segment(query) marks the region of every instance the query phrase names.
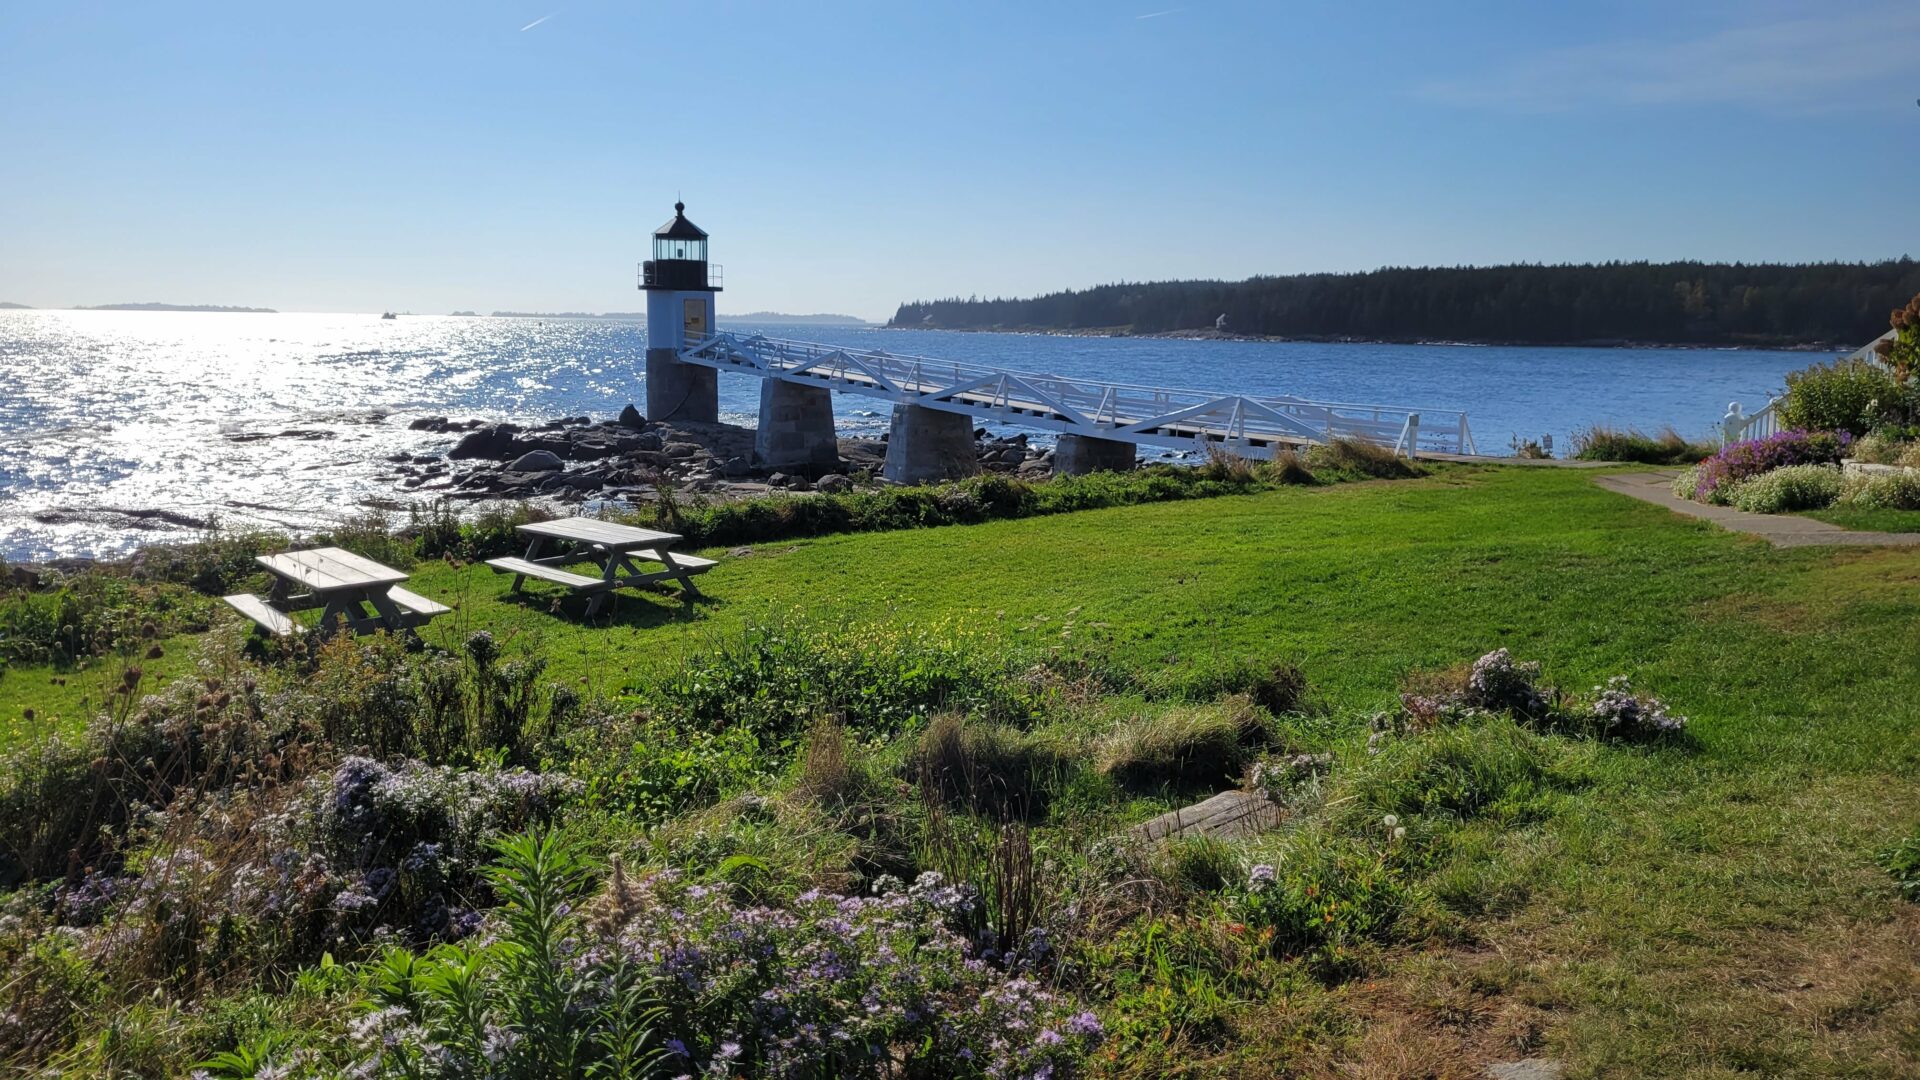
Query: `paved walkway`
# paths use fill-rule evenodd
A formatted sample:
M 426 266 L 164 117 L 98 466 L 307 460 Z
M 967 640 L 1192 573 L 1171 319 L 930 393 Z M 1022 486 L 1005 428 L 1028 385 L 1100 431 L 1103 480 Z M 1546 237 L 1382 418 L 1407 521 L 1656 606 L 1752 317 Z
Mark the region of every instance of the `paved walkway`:
M 1731 508 L 1700 503 L 1674 496 L 1669 488 L 1678 471 L 1614 474 L 1593 478 L 1603 488 L 1666 507 L 1677 513 L 1710 521 L 1728 530 L 1762 537 L 1777 547 L 1846 545 L 1857 546 L 1920 546 L 1920 533 L 1859 532 L 1804 516 L 1792 514 L 1771 515 L 1750 513 Z

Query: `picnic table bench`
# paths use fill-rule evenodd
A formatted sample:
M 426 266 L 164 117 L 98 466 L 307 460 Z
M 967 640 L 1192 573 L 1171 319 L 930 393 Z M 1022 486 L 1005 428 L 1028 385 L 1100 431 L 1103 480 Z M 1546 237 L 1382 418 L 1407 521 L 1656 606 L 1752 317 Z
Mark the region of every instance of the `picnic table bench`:
M 304 631 L 291 613 L 316 608 L 323 608 L 317 629 L 325 637 L 343 628 L 360 635 L 382 629 L 397 632 L 416 627 L 452 609 L 400 586 L 409 575 L 340 548 L 326 547 L 259 556 L 256 560 L 276 578 L 268 598 L 239 593 L 222 599 L 269 634 L 283 637 Z
M 531 538 L 524 556 L 489 559 L 486 563 L 497 572 L 515 574 L 511 589 L 518 593 L 527 577 L 547 581 L 590 596 L 586 611 L 587 616 L 596 614 L 613 589 L 641 586 L 670 579 L 677 581 L 688 599 L 702 596 L 691 578 L 716 566 L 717 561 L 670 550 L 684 539 L 679 535 L 589 518 L 577 517 L 519 525 L 516 530 Z M 597 576 L 561 569 L 565 564 L 592 560 L 600 567 Z M 555 542 L 571 543 L 574 549 L 547 556 L 547 546 Z M 642 569 L 635 560 L 661 563 L 661 569 Z

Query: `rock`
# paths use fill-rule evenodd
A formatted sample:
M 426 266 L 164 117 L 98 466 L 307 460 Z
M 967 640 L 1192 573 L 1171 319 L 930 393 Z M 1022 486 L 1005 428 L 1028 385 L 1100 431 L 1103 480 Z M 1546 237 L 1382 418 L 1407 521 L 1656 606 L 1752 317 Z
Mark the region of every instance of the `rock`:
M 634 404 L 628 403 L 618 416 L 617 422 L 620 426 L 635 429 L 644 428 L 646 421 Z
M 476 429 L 461 438 L 446 455 L 453 459 L 481 458 L 497 460 L 505 460 L 513 455 L 515 448 L 515 437 L 520 429 L 510 424 L 497 424 Z
M 409 430 L 438 432 L 446 430 L 449 425 L 448 418 L 443 416 L 434 416 L 416 418 L 408 424 Z
M 673 459 L 683 459 L 692 458 L 701 451 L 701 447 L 695 444 L 686 442 L 674 442 L 665 444 L 663 450 L 667 457 Z
M 596 460 L 613 456 L 620 451 L 616 444 L 598 439 L 580 439 L 569 444 L 567 456 L 575 461 Z
M 836 473 L 830 473 L 821 477 L 815 485 L 818 490 L 824 493 L 842 493 L 852 490 L 854 485 L 851 479 L 844 475 Z
M 1562 1080 L 1566 1067 L 1560 1062 L 1542 1058 L 1528 1058 L 1516 1062 L 1491 1064 L 1486 1067 L 1486 1076 L 1491 1080 Z
M 548 450 L 534 450 L 517 458 L 506 467 L 511 472 L 552 472 L 564 470 L 564 463 L 560 457 Z
M 801 492 L 810 491 L 814 489 L 814 485 L 804 477 L 795 477 L 788 483 L 789 490 Z
M 786 487 L 792 482 L 793 478 L 787 474 L 782 472 L 775 472 L 768 477 L 768 484 L 774 487 Z
M 752 470 L 750 461 L 741 455 L 727 458 L 720 466 L 721 475 L 730 478 L 737 478 L 749 475 Z

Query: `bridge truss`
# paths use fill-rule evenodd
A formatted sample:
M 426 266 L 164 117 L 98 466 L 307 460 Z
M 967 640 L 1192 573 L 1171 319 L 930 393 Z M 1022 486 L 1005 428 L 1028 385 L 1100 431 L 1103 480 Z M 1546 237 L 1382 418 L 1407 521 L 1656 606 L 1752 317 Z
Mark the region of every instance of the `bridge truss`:
M 984 417 L 1055 432 L 1176 449 L 1215 448 L 1249 458 L 1269 458 L 1276 450 L 1344 437 L 1366 440 L 1411 455 L 1423 452 L 1476 453 L 1465 412 L 1149 387 L 1032 373 L 895 353 L 776 338 L 720 332 L 688 343 L 677 355 L 681 362 L 833 389 L 903 404 Z

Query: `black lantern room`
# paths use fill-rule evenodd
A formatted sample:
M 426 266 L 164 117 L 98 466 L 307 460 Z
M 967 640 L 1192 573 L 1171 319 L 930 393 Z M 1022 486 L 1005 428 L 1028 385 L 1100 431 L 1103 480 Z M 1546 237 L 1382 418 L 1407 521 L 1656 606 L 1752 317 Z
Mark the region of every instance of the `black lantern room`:
M 695 290 L 720 291 L 720 268 L 708 263 L 708 234 L 686 218 L 684 202 L 676 202 L 674 218 L 653 233 L 652 259 L 643 264 L 641 288 L 648 290 Z

